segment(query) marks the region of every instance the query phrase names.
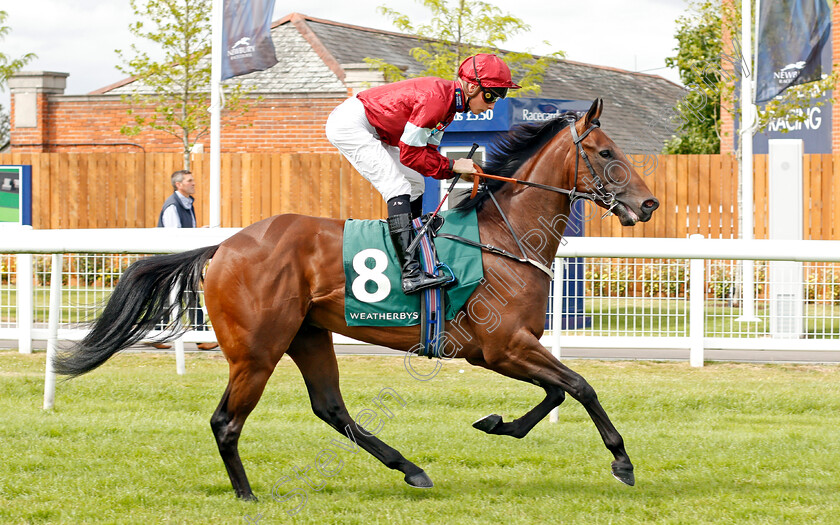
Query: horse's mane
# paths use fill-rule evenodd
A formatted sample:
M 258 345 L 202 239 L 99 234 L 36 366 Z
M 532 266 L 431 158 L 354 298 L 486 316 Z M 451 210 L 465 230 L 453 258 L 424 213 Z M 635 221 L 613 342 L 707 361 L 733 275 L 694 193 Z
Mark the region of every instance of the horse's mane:
M 577 119 L 576 113 L 568 112 L 543 123 L 517 125 L 506 134 L 496 139 L 488 149 L 488 156 L 484 168 L 487 173 L 509 178 L 530 158 L 559 132 Z M 464 212 L 468 212 L 474 209 L 480 210 L 485 201 L 489 199 L 490 194 L 498 191 L 508 183 L 492 179 L 488 179 L 474 199 L 463 199 L 454 209 Z

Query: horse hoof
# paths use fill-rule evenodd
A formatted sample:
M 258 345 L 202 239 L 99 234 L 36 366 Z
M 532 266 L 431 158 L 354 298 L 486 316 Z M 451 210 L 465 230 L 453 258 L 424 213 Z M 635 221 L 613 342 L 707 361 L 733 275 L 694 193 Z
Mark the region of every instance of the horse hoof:
M 252 493 L 248 493 L 250 494 L 237 494 L 238 499 L 242 501 L 248 501 L 257 502 L 258 498 Z
M 434 486 L 432 481 L 429 477 L 425 472 L 421 470 L 420 472 L 412 475 L 406 475 L 404 479 L 405 479 L 406 483 L 413 487 L 418 488 L 431 488 Z
M 472 426 L 477 429 L 481 430 L 487 433 L 492 433 L 496 428 L 502 424 L 502 417 L 496 414 L 491 414 L 480 419 L 473 423 Z
M 612 473 L 615 478 L 621 482 L 629 486 L 635 486 L 635 479 L 632 465 L 612 463 Z

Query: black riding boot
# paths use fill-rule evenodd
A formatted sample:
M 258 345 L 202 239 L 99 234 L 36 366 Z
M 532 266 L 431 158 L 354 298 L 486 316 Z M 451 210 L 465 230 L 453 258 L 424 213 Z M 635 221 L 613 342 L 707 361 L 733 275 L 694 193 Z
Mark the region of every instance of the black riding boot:
M 423 206 L 422 197 L 420 197 L 410 203 L 412 219 L 420 218 L 423 214 Z
M 439 277 L 429 274 L 422 270 L 419 262 L 412 253 L 407 252 L 408 248 L 414 237 L 414 231 L 411 225 L 411 215 L 406 212 L 388 217 L 389 232 L 402 272 L 402 287 L 405 294 L 411 294 L 427 288 L 439 286 L 449 282 L 450 278 L 444 275 Z

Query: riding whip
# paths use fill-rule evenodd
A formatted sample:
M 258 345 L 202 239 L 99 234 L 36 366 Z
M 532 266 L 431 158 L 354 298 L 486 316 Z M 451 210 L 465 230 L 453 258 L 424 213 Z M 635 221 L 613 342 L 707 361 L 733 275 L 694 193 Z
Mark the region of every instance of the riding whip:
M 461 173 L 457 172 L 444 196 L 435 210 L 417 234 L 407 249 L 407 253 L 413 253 L 425 233 L 433 222 L 444 203 L 461 177 Z M 472 147 L 466 158 L 471 159 L 478 148 L 480 144 L 473 143 Z

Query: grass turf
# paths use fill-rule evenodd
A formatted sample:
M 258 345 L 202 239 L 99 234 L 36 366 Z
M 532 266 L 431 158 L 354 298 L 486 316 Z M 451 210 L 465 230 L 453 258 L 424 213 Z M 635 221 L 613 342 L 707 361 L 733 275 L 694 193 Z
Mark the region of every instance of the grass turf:
M 567 363 L 590 381 L 623 437 L 636 467 L 637 486 L 628 488 L 613 479 L 608 469 L 611 458 L 584 409 L 569 397 L 561 407 L 559 424 L 540 423 L 524 440 L 487 435 L 469 427 L 475 419 L 495 411 L 509 420 L 524 413 L 541 399 L 541 389 L 454 361 L 444 362 L 435 378 L 419 383 L 405 371 L 402 359 L 390 357 L 340 357 L 344 397 L 353 415 L 364 409 L 379 410 L 372 398 L 388 386 L 409 402 L 403 407 L 391 402 L 392 417 L 377 435 L 427 471 L 437 486 L 427 491 L 406 486 L 399 472 L 389 470 L 363 451 L 352 454 L 332 442 L 350 443 L 311 414 L 302 379 L 288 357 L 282 360 L 244 431 L 239 448 L 259 503 L 236 501 L 207 423 L 226 384 L 227 366 L 222 357 L 188 354 L 187 376 L 177 377 L 172 355 L 129 354 L 116 357 L 94 373 L 57 386 L 56 411 L 42 412 L 44 353 L 27 356 L 0 351 L 0 451 L 0 523 L 246 523 L 261 516 L 259 523 L 739 523 L 835 523 L 839 514 L 840 366 L 713 364 L 695 370 L 682 363 L 573 361 Z M 305 493 L 279 502 L 270 496 L 278 481 L 308 467 L 316 490 L 295 479 L 275 487 L 276 496 Z M 315 463 L 327 448 L 336 454 L 330 469 L 341 469 L 329 479 L 315 473 Z M 434 362 L 415 360 L 418 371 L 429 372 Z M 303 505 L 293 517 L 286 512 Z

